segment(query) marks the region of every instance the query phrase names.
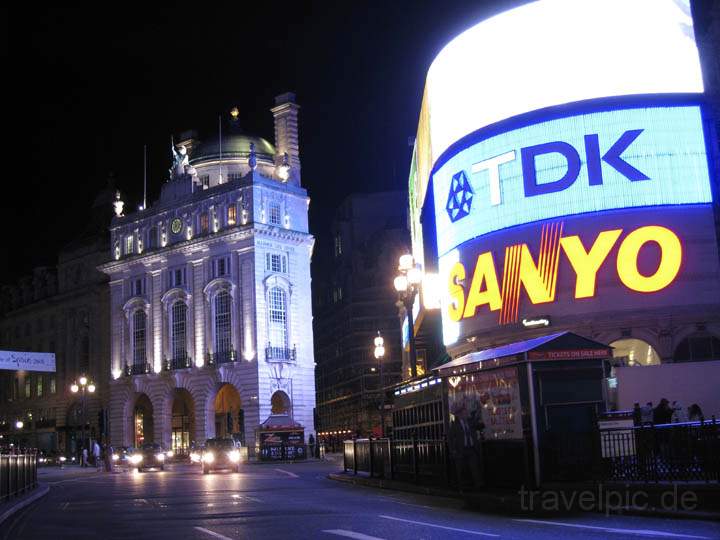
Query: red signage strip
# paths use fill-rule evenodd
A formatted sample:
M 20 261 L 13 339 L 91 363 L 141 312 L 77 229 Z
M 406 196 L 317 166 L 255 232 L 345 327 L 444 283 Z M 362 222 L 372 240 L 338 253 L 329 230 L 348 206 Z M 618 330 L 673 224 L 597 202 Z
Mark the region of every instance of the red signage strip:
M 572 350 L 538 351 L 530 351 L 526 353 L 529 360 L 557 360 L 570 359 L 593 358 L 605 358 L 611 356 L 609 349 L 572 349 Z

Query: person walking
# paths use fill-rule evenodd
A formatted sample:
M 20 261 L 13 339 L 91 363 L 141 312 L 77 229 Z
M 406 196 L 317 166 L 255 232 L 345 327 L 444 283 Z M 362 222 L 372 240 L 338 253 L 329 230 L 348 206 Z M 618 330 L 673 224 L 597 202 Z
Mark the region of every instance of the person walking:
M 688 409 L 688 415 L 689 421 L 694 422 L 698 421 L 703 422 L 704 418 L 703 413 L 700 407 L 697 403 L 693 403 Z
M 81 450 L 81 467 L 88 467 L 88 450 L 86 446 L 83 446 Z
M 673 401 L 671 407 L 673 412 L 672 415 L 672 423 L 678 423 L 687 422 L 687 416 L 685 408 L 681 406 L 681 404 L 677 401 Z
M 673 411 L 667 399 L 662 398 L 660 402 L 657 407 L 653 411 L 653 415 L 652 422 L 656 425 L 663 424 L 667 424 L 671 422 L 672 418 Z
M 635 402 L 634 405 L 632 412 L 633 418 L 633 422 L 634 426 L 638 426 L 641 425 L 642 421 L 642 410 L 639 404 L 639 402 Z
M 104 460 L 106 472 L 112 472 L 112 457 L 114 450 L 112 446 L 109 443 L 105 445 L 105 449 Z

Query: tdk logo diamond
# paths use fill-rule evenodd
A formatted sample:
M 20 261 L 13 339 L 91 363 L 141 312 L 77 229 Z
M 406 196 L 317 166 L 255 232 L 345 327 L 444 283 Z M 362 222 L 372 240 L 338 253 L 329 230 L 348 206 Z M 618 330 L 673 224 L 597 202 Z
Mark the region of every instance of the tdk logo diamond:
M 449 194 L 446 206 L 447 211 L 451 221 L 454 222 L 469 214 L 472 202 L 473 195 L 473 191 L 468 181 L 464 171 L 460 171 L 453 176 L 451 181 Z

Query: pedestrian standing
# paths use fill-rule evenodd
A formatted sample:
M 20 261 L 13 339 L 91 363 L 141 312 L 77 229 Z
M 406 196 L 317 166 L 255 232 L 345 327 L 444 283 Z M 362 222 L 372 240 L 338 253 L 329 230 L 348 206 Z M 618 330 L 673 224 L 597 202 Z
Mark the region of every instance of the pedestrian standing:
M 94 464 L 98 472 L 100 471 L 101 465 L 101 451 L 99 443 L 96 441 L 94 441 L 93 446 L 93 450 Z
M 687 416 L 685 408 L 681 406 L 681 404 L 677 401 L 673 401 L 671 407 L 673 411 L 672 416 L 672 423 L 678 423 L 687 422 Z
M 639 404 L 639 402 L 635 402 L 634 405 L 632 412 L 633 416 L 633 422 L 634 426 L 638 426 L 641 425 L 642 421 L 642 410 Z
M 88 451 L 87 447 L 83 446 L 81 452 L 81 467 L 87 467 L 88 465 Z
M 645 406 L 641 407 L 641 420 L 642 424 L 652 423 L 653 419 L 653 405 L 651 401 L 648 401 Z
M 667 399 L 662 398 L 660 402 L 657 407 L 653 411 L 653 423 L 657 425 L 662 424 L 667 424 L 671 422 L 672 418 L 673 411 Z
M 112 457 L 114 450 L 112 446 L 109 443 L 105 445 L 105 468 L 107 472 L 112 472 Z
M 688 409 L 688 416 L 690 421 L 694 422 L 698 421 L 703 422 L 704 418 L 703 413 L 700 407 L 697 403 L 693 403 Z

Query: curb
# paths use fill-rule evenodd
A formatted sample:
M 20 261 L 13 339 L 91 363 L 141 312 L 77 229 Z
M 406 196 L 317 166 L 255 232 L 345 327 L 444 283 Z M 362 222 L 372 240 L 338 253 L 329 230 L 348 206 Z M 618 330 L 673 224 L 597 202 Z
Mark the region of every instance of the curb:
M 0 517 L 0 525 L 1 525 L 19 511 L 33 503 L 48 494 L 50 487 L 45 484 L 39 484 L 32 494 L 22 499 L 5 511 Z

